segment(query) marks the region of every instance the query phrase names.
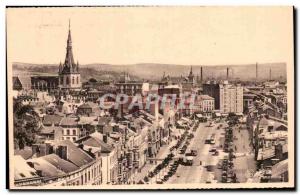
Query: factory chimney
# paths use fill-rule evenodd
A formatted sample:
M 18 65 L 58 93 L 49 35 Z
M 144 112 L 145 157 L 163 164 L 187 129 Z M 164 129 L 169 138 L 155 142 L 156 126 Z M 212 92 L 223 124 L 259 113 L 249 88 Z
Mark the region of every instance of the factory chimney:
M 256 81 L 258 81 L 258 63 L 256 63 Z
M 226 79 L 229 80 L 229 68 L 227 66 L 227 72 Z
M 200 74 L 200 81 L 202 84 L 203 80 L 203 69 L 201 65 Z

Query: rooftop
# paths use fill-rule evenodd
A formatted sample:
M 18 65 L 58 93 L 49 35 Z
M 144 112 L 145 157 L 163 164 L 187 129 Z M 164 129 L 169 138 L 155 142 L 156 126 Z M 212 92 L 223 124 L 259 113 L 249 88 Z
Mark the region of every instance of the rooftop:
M 73 143 L 69 140 L 65 140 L 54 143 L 57 146 L 67 146 L 68 154 L 68 160 L 74 164 L 79 167 L 81 167 L 93 161 L 93 158 L 90 156 L 85 152 L 81 149 L 79 148 Z
M 38 176 L 35 169 L 31 168 L 27 163 L 26 160 L 19 155 L 14 155 L 12 160 L 14 161 L 14 179 L 16 180 L 21 179 L 25 179 L 38 177 Z

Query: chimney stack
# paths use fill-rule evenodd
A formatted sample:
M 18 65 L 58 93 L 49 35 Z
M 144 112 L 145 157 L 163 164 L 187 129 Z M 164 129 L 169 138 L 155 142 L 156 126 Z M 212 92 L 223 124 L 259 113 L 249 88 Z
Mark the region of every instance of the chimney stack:
M 258 63 L 256 63 L 256 82 L 258 79 Z
M 104 134 L 103 136 L 103 140 L 106 144 L 108 140 L 108 138 L 107 134 Z
M 62 145 L 58 146 L 57 151 L 56 149 L 56 154 L 61 158 L 65 160 L 68 160 L 68 150 L 67 146 L 60 146 Z
M 200 76 L 200 81 L 202 84 L 203 78 L 203 69 L 201 65 Z
M 229 80 L 229 68 L 227 66 L 227 75 L 226 79 Z

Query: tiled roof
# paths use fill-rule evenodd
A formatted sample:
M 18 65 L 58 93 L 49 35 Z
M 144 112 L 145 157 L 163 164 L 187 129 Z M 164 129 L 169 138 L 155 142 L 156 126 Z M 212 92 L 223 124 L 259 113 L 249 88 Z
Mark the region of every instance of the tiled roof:
M 21 82 L 23 90 L 25 88 L 26 89 L 30 89 L 32 85 L 31 82 L 31 77 L 29 76 L 18 76 L 19 81 Z
M 48 126 L 53 124 L 58 125 L 59 125 L 62 119 L 62 117 L 58 115 L 45 115 L 43 120 L 43 124 L 45 125 L 49 125 Z
M 285 172 L 289 171 L 288 170 L 288 159 L 281 161 L 273 166 L 272 169 L 272 175 L 273 177 L 277 177 L 284 173 Z
M 28 160 L 27 162 L 32 163 L 34 165 L 34 169 L 40 171 L 43 177 L 55 177 L 66 174 L 64 172 L 56 167 L 46 160 L 41 157 L 40 158 L 36 158 Z
M 103 125 L 107 125 L 112 119 L 112 117 L 99 117 L 98 122 L 98 124 Z
M 85 116 L 81 116 L 79 120 L 79 124 L 95 124 L 96 125 L 98 123 L 97 118 L 96 116 L 91 116 L 87 117 Z
M 36 174 L 36 170 L 30 167 L 24 159 L 19 155 L 14 155 L 12 161 L 13 159 L 14 165 L 14 179 L 17 180 L 19 179 L 34 178 L 39 176 Z
M 109 153 L 110 152 L 114 149 L 113 148 L 110 144 L 104 142 L 103 139 L 103 135 L 97 132 L 91 134 L 88 139 L 85 140 L 81 143 L 84 145 L 95 147 L 101 147 L 101 152 Z M 111 139 L 111 138 L 107 137 L 109 143 L 115 142 Z
M 214 98 L 208 95 L 200 95 L 198 96 L 200 99 L 207 100 L 214 100 Z
M 84 108 L 84 109 L 88 108 L 92 108 L 92 106 L 90 104 L 86 103 L 85 103 L 81 105 L 77 108 Z
M 90 156 L 85 152 L 81 149 L 79 148 L 73 143 L 69 140 L 62 140 L 64 141 L 60 141 L 55 144 L 57 146 L 67 146 L 68 150 L 68 160 L 74 164 L 79 167 L 81 167 L 93 161 L 93 158 Z
M 62 127 L 52 126 L 42 126 L 42 128 L 40 130 L 40 134 L 54 134 L 55 131 L 63 131 L 63 128 Z
M 54 154 L 50 154 L 42 157 L 39 158 L 41 158 L 52 164 L 52 165 L 66 173 L 69 173 L 77 170 L 79 167 L 74 164 L 70 162 L 60 158 L 58 155 Z
M 26 160 L 32 157 L 33 153 L 32 152 L 32 148 L 30 147 L 25 147 L 24 149 L 20 150 L 14 150 L 14 154 L 17 155 L 19 155 Z
M 260 121 L 259 124 L 261 126 L 268 126 L 269 124 L 268 118 L 267 120 L 264 116 Z
M 62 118 L 62 119 L 60 123 L 61 126 L 74 126 L 78 124 L 78 122 L 76 118 L 66 117 Z

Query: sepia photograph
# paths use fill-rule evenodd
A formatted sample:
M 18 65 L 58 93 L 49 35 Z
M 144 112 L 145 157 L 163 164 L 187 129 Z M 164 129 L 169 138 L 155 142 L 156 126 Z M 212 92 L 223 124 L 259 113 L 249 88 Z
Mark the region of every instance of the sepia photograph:
M 14 190 L 38 190 L 42 189 L 67 190 L 122 190 L 230 189 L 295 189 L 295 166 L 294 91 L 294 8 L 290 6 L 179 6 L 37 7 L 7 7 L 6 11 L 7 89 L 7 106 L 8 188 Z

